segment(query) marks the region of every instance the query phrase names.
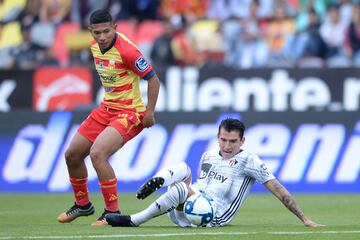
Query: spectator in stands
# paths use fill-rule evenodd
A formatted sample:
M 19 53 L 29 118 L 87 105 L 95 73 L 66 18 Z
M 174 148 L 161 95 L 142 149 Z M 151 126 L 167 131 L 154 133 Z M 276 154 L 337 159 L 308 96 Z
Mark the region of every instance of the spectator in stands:
M 326 52 L 325 57 L 329 62 L 336 62 L 340 64 L 345 60 L 343 49 L 345 39 L 345 35 L 347 27 L 345 22 L 341 21 L 339 11 L 339 5 L 329 5 L 327 12 L 327 19 L 321 24 L 320 29 L 320 34 L 322 38 L 325 42 L 327 48 Z
M 4 68 L 9 69 L 14 67 L 15 60 L 14 57 L 14 52 L 23 42 L 21 31 L 21 24 L 17 21 L 20 14 L 25 6 L 25 0 L 4 0 L 0 2 L 0 68 Z
M 345 22 L 344 23 L 344 24 L 349 25 L 352 19 L 353 4 L 348 0 L 339 0 L 339 12 L 341 21 Z
M 303 56 L 308 57 L 314 57 L 323 59 L 325 56 L 326 51 L 326 47 L 325 43 L 322 38 L 319 31 L 320 27 L 320 21 L 317 14 L 313 8 L 309 12 L 309 25 L 307 28 L 305 33 L 307 38 L 304 48 L 304 52 Z
M 235 51 L 231 54 L 235 54 L 234 66 L 242 68 L 255 68 L 264 67 L 267 62 L 269 50 L 261 34 L 259 25 L 259 21 L 257 17 L 259 1 L 255 0 L 250 4 L 250 13 L 249 17 L 244 19 L 240 21 L 241 25 L 240 31 L 237 38 L 235 42 Z
M 162 0 L 159 9 L 161 13 L 163 18 L 167 19 L 171 19 L 173 17 L 188 15 L 192 15 L 197 19 L 205 18 L 207 9 L 209 2 L 209 0 Z
M 40 17 L 42 22 L 49 22 L 54 24 L 58 24 L 69 18 L 70 14 L 71 6 L 72 3 L 71 0 L 42 0 L 42 2 L 40 12 Z
M 358 4 L 357 4 L 353 6 L 353 11 L 352 20 L 349 27 L 347 31 L 345 45 L 345 50 L 346 56 L 352 59 L 357 66 L 359 66 L 360 62 L 360 5 Z
M 226 0 L 209 0 L 209 3 L 207 11 L 207 17 L 210 19 L 216 19 L 220 21 L 224 21 L 228 19 L 232 16 L 232 14 L 230 6 Z
M 274 18 L 267 22 L 262 25 L 263 33 L 269 49 L 269 64 L 272 65 L 284 64 L 286 65 L 291 64 L 291 60 L 290 55 L 291 48 L 289 45 L 289 39 L 295 34 L 296 30 L 294 18 L 289 15 L 287 11 L 288 7 L 286 1 L 280 1 L 276 4 L 274 14 Z
M 130 4 L 131 2 L 130 9 L 134 16 L 140 21 L 147 20 L 152 19 L 150 20 L 158 19 L 158 11 L 157 13 L 160 4 L 160 0 L 130 0 Z
M 152 47 L 150 55 L 153 65 L 175 65 L 176 63 L 173 52 L 171 44 L 174 35 L 177 28 L 173 25 L 171 21 L 167 20 L 164 23 L 164 30 L 163 34 L 156 39 Z
M 71 8 L 70 13 L 70 20 L 73 22 L 79 23 L 82 29 L 86 29 L 87 31 L 87 27 L 89 24 L 89 18 L 91 13 L 98 9 L 103 9 L 107 8 L 109 4 L 109 0 L 72 0 Z M 124 0 L 120 1 L 124 3 Z M 116 2 L 120 2 L 118 1 L 116 0 Z
M 188 26 L 187 19 L 183 18 L 182 19 L 178 29 L 174 35 L 174 36 L 171 43 L 175 59 L 177 64 L 182 65 L 192 65 L 201 66 L 203 65 L 205 60 L 203 55 L 202 53 L 197 51 L 198 50 L 194 47 L 194 43 L 188 33 L 187 26 Z

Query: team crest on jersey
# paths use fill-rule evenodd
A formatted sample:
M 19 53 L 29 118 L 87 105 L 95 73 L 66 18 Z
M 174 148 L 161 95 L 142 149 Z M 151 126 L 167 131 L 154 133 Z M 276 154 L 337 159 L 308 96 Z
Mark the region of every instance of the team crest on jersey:
M 109 61 L 109 69 L 115 69 L 115 60 L 111 59 Z
M 136 68 L 141 72 L 142 72 L 146 71 L 149 67 L 149 65 L 147 61 L 146 61 L 144 57 L 142 57 L 142 56 L 138 58 L 135 63 Z
M 231 166 L 231 167 L 237 164 L 239 162 L 235 159 L 233 159 L 229 161 L 229 166 Z

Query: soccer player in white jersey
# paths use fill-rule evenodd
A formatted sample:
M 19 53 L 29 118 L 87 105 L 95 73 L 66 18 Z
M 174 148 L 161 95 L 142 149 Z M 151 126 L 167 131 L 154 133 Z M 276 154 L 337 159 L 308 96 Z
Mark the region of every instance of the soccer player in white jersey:
M 216 204 L 216 213 L 214 218 L 207 226 L 211 227 L 216 226 L 222 226 L 230 223 L 248 196 L 253 185 L 256 180 L 262 183 L 271 192 L 296 216 L 308 227 L 315 227 L 324 226 L 313 221 L 307 217 L 295 202 L 291 194 L 279 182 L 257 155 L 247 152 L 241 148 L 245 140 L 244 134 L 245 128 L 244 124 L 240 120 L 229 118 L 222 121 L 219 126 L 218 135 L 218 139 L 219 149 L 208 151 L 203 154 L 200 161 L 201 167 L 201 172 L 199 177 L 195 183 L 191 185 L 191 170 L 184 162 L 161 170 L 156 175 L 141 186 L 137 194 L 137 199 L 143 199 L 161 187 L 168 187 L 168 190 L 147 208 L 142 211 L 132 215 L 108 214 L 105 216 L 106 220 L 111 226 L 124 227 L 133 227 L 138 226 L 151 219 L 166 213 L 175 224 L 182 227 L 188 227 L 192 225 L 183 214 L 183 205 L 188 197 L 196 193 L 203 192 L 207 194 L 213 198 Z

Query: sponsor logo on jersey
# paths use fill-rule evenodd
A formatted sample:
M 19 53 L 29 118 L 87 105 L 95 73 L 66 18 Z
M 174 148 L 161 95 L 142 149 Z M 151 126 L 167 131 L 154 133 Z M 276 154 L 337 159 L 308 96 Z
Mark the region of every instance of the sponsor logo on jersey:
M 138 58 L 135 63 L 136 68 L 141 72 L 142 72 L 146 71 L 149 67 L 149 65 L 147 61 L 146 61 L 144 57 L 142 57 L 142 56 Z
M 107 92 L 111 92 L 116 88 L 112 87 L 104 87 L 104 91 Z
M 115 82 L 116 78 L 116 76 L 106 75 L 99 72 L 98 73 L 102 81 L 107 83 L 111 83 Z
M 237 164 L 239 162 L 235 159 L 233 159 L 229 161 L 229 166 L 231 166 L 231 167 Z
M 210 170 L 212 165 L 207 163 L 203 163 L 201 166 L 201 170 L 200 177 L 198 178 L 202 179 L 205 178 Z
M 99 65 L 99 69 L 103 69 L 104 65 L 104 62 L 101 60 L 100 59 Z
M 216 179 L 214 180 L 218 180 L 222 183 L 225 182 L 228 178 L 214 171 L 212 171 L 210 170 L 212 166 L 211 164 L 205 163 L 204 162 L 201 167 L 200 177 L 198 178 L 202 179 L 207 178 L 205 177 Z

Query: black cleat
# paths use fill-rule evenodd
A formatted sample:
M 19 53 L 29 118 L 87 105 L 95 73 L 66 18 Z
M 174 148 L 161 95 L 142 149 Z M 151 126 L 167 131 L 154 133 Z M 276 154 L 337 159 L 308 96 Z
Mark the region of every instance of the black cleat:
M 160 177 L 155 177 L 150 179 L 140 187 L 136 195 L 137 198 L 140 199 L 144 199 L 157 190 L 164 184 L 164 178 Z
M 93 226 L 104 226 L 108 225 L 107 220 L 106 222 L 105 215 L 108 214 L 120 214 L 120 211 L 112 212 L 105 209 L 104 210 L 104 211 L 100 217 L 90 225 Z
M 109 213 L 105 215 L 106 222 L 113 227 L 136 227 L 136 226 L 131 220 L 131 219 L 129 215 L 124 215 L 113 213 Z
M 93 207 L 92 203 L 89 203 L 85 206 L 80 206 L 75 203 L 70 209 L 65 212 L 60 214 L 57 218 L 58 221 L 62 223 L 68 223 L 81 216 L 88 216 L 94 214 L 95 210 L 94 205 Z

